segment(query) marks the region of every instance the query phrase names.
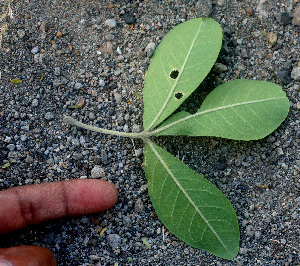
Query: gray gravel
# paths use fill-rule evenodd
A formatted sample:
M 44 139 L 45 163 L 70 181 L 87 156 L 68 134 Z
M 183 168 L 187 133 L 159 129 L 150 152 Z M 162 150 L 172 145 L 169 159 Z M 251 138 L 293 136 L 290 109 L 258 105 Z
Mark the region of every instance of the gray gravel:
M 10 161 L 11 166 L 0 170 L 0 190 L 21 185 L 81 178 L 101 178 L 113 182 L 119 191 L 119 200 L 116 206 L 107 212 L 83 217 L 62 219 L 27 228 L 1 237 L 0 247 L 24 244 L 34 244 L 50 248 L 61 265 L 124 265 L 299 265 L 300 209 L 300 118 L 299 75 L 300 59 L 299 55 L 300 41 L 300 2 L 291 0 L 272 0 L 144 1 L 56 1 L 31 0 L 12 2 L 14 17 L 9 24 L 0 53 L 0 157 L 2 166 Z M 260 141 L 243 142 L 212 138 L 163 137 L 156 141 L 199 173 L 207 175 L 209 180 L 219 187 L 231 201 L 238 215 L 241 233 L 240 252 L 234 260 L 229 262 L 187 245 L 166 230 L 157 217 L 149 199 L 142 164 L 142 141 L 97 134 L 62 124 L 62 116 L 66 114 L 93 125 L 126 132 L 141 130 L 143 104 L 140 96 L 143 92 L 144 75 L 147 70 L 153 51 L 170 29 L 182 22 L 200 16 L 210 16 L 220 23 L 224 32 L 223 47 L 216 66 L 199 90 L 195 92 L 184 108 L 195 109 L 211 88 L 230 80 L 238 78 L 265 80 L 282 85 L 291 103 L 290 113 L 282 125 L 271 135 Z M 22 84 L 13 84 L 9 81 L 14 78 L 22 79 Z M 77 109 L 69 108 L 82 102 L 84 107 Z M 152 249 L 143 244 L 142 238 L 146 238 Z

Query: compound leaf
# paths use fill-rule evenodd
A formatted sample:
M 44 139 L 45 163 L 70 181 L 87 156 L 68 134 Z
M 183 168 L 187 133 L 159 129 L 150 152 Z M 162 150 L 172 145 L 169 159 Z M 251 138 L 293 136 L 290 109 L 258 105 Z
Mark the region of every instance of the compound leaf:
M 192 115 L 186 112 L 180 112 L 170 117 L 157 131 L 156 135 L 178 135 L 201 136 L 213 136 L 231 139 L 242 140 L 253 140 L 262 138 L 268 135 L 272 132 L 281 124 L 288 114 L 289 108 L 289 101 L 281 87 L 275 84 L 263 81 L 245 80 L 234 80 L 221 85 L 215 89 L 207 96 L 198 112 Z
M 148 183 L 148 191 L 153 205 L 158 216 L 164 225 L 175 235 L 183 241 L 191 246 L 205 250 L 219 257 L 231 260 L 237 255 L 239 248 L 239 231 L 237 219 L 235 212 L 228 199 L 224 196 L 220 190 L 202 176 L 198 174 L 189 168 L 182 162 L 163 149 L 148 140 L 145 149 L 145 173 Z
M 169 32 L 156 49 L 151 61 L 146 77 L 143 96 L 144 102 L 144 106 L 143 125 L 146 130 L 152 129 L 162 122 L 175 111 L 190 94 L 194 91 L 207 75 L 213 66 L 218 56 L 221 47 L 222 39 L 222 30 L 219 24 L 212 19 L 206 18 L 198 18 L 182 23 Z

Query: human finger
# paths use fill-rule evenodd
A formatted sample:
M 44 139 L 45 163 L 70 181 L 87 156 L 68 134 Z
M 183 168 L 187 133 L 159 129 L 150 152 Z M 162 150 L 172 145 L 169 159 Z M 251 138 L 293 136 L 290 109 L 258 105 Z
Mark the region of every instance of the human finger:
M 33 224 L 37 224 L 44 221 L 70 216 L 84 215 L 104 211 L 112 207 L 117 202 L 118 196 L 117 190 L 111 183 L 102 180 L 88 179 L 80 179 L 76 180 L 60 181 L 35 185 L 29 185 L 7 189 L 0 192 L 0 234 L 7 233 Z

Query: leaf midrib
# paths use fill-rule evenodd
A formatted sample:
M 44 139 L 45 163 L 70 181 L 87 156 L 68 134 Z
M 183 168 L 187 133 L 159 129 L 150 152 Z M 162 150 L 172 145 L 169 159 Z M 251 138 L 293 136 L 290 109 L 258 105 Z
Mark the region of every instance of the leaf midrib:
M 188 194 L 179 182 L 171 170 L 167 165 L 163 159 L 157 151 L 154 146 L 151 140 L 150 139 L 146 139 L 146 142 L 150 147 L 158 159 L 171 177 L 180 190 L 188 200 L 203 220 L 205 223 L 216 237 L 221 244 L 225 249 L 231 256 L 234 256 L 227 247 L 217 233 L 213 228 L 209 222 L 202 213 Z
M 261 103 L 275 100 L 284 99 L 286 98 L 284 97 L 275 97 L 277 98 L 272 98 L 260 100 L 250 101 L 245 102 L 241 103 L 237 103 L 219 107 L 213 108 L 208 110 L 202 111 L 198 113 L 192 114 L 180 119 L 173 122 L 165 126 L 164 126 L 152 131 L 153 135 L 157 134 L 163 131 L 180 123 L 196 117 L 202 115 L 213 112 L 215 112 L 226 109 L 236 107 L 250 104 Z
M 201 23 L 199 26 L 199 28 L 195 36 L 191 45 L 190 46 L 189 50 L 181 68 L 179 72 L 179 74 L 174 83 L 166 100 L 163 104 L 160 110 L 148 127 L 145 131 L 150 131 L 155 123 L 156 123 L 161 116 L 166 107 L 170 100 L 181 77 L 183 72 L 184 72 L 184 69 L 192 50 L 193 50 L 194 46 L 194 44 L 201 30 L 203 24 L 204 24 L 202 20 Z

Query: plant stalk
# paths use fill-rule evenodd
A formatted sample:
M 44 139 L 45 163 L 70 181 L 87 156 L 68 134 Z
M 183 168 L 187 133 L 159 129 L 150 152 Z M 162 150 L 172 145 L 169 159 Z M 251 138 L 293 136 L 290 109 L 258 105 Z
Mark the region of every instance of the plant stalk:
M 152 132 L 144 132 L 146 131 L 135 133 L 134 132 L 130 133 L 122 132 L 111 130 L 106 129 L 92 126 L 85 124 L 69 116 L 64 116 L 63 121 L 64 123 L 75 126 L 85 129 L 100 133 L 113 135 L 118 136 L 134 138 L 138 138 L 143 139 L 148 137 L 152 135 Z

